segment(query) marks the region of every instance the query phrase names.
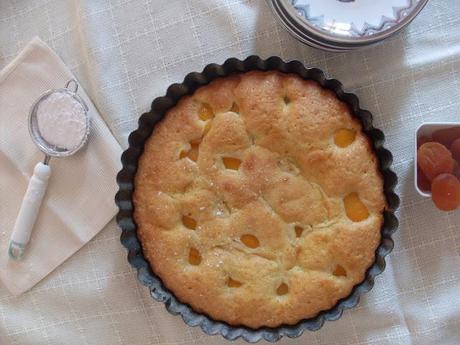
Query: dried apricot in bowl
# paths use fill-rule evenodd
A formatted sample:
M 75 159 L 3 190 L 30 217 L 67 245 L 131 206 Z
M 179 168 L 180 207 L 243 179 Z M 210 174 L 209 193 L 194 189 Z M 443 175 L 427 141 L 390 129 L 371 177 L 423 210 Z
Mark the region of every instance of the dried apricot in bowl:
M 456 161 L 454 162 L 454 166 L 453 175 L 455 175 L 460 181 L 460 164 Z
M 460 162 L 460 138 L 454 140 L 450 147 L 450 150 L 454 159 L 458 162 Z
M 417 184 L 420 189 L 425 192 L 430 191 L 431 191 L 431 181 L 426 177 L 418 165 L 417 170 Z
M 433 141 L 439 142 L 448 148 L 450 147 L 454 140 L 460 138 L 460 126 L 456 126 L 438 130 L 432 133 L 432 137 Z
M 454 175 L 450 174 L 441 174 L 435 178 L 432 183 L 432 199 L 438 209 L 445 211 L 451 211 L 457 209 L 460 205 L 460 181 Z
M 454 161 L 451 153 L 446 147 L 439 143 L 435 142 L 429 142 L 424 144 L 419 148 L 417 152 L 417 156 L 418 164 L 425 176 L 431 181 L 437 176 L 444 173 L 452 174 L 454 166 Z
M 421 136 L 417 138 L 417 149 L 424 144 L 428 142 L 432 142 L 433 141 L 431 137 L 424 135 L 426 136 Z

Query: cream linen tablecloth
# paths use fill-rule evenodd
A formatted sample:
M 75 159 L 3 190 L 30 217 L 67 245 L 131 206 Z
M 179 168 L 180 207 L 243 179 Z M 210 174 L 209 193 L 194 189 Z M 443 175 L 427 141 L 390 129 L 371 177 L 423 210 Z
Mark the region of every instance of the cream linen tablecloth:
M 180 81 L 188 72 L 200 69 L 209 62 L 222 62 L 230 56 L 244 57 L 253 53 L 263 56 L 278 55 L 286 59 L 298 59 L 309 65 L 321 68 L 344 83 L 347 90 L 358 93 L 363 106 L 374 112 L 376 125 L 385 131 L 388 146 L 394 154 L 394 167 L 400 178 L 398 193 L 402 196 L 401 227 L 395 236 L 396 248 L 387 261 L 387 269 L 376 281 L 375 287 L 354 310 L 347 311 L 339 321 L 326 323 L 319 332 L 305 334 L 299 339 L 283 339 L 279 344 L 373 344 L 460 345 L 460 211 L 446 215 L 437 212 L 430 201 L 418 197 L 413 188 L 413 130 L 423 121 L 460 120 L 460 0 L 432 0 L 421 14 L 406 31 L 371 49 L 345 54 L 326 53 L 306 47 L 291 38 L 275 20 L 263 0 L 201 0 L 63 1 L 59 0 L 21 1 L 1 0 L 0 5 L 0 67 L 5 66 L 33 36 L 38 35 L 57 52 L 80 81 L 121 144 L 126 147 L 128 134 L 135 128 L 138 115 L 148 109 L 152 98 L 163 94 L 170 83 Z M 119 231 L 113 221 L 86 246 L 28 293 L 16 298 L 0 287 L 0 345 L 77 344 L 172 344 L 225 344 L 225 339 L 205 335 L 201 330 L 187 327 L 180 318 L 167 314 L 162 304 L 153 301 L 145 288 L 136 281 L 135 274 L 126 261 L 126 253 L 119 243 Z M 0 200 L 0 206 L 9 200 Z

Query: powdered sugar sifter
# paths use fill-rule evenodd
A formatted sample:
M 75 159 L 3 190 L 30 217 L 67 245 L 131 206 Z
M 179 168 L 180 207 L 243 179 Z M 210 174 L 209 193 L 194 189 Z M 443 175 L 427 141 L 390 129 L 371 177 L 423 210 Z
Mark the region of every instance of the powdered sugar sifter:
M 44 161 L 36 164 L 20 208 L 10 240 L 9 255 L 12 259 L 17 260 L 22 258 L 30 238 L 31 233 L 38 215 L 41 203 L 45 194 L 51 172 L 49 161 L 51 157 L 66 157 L 75 153 L 85 145 L 90 129 L 87 105 L 77 93 L 78 87 L 76 80 L 72 79 L 66 83 L 65 88 L 46 91 L 33 105 L 29 115 L 29 134 L 36 145 L 45 155 Z

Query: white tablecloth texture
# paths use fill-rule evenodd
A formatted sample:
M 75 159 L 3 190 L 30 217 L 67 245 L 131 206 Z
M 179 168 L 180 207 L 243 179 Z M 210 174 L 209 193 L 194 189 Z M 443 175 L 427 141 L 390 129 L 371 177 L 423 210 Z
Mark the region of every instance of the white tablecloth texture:
M 163 94 L 168 85 L 182 80 L 186 73 L 201 69 L 210 62 L 222 63 L 228 57 L 245 57 L 252 54 L 302 60 L 306 65 L 320 67 L 330 76 L 341 80 L 347 89 L 360 97 L 362 106 L 373 112 L 376 126 L 385 131 L 388 148 L 394 153 L 394 168 L 400 180 L 397 190 L 403 200 L 399 215 L 401 223 L 395 237 L 395 249 L 388 259 L 386 271 L 377 279 L 374 289 L 362 299 L 358 307 L 345 313 L 339 321 L 329 322 L 318 332 L 308 332 L 298 339 L 283 338 L 279 344 L 334 345 L 351 344 L 460 345 L 460 211 L 447 214 L 438 212 L 430 201 L 417 196 L 413 186 L 413 138 L 415 128 L 425 121 L 460 121 L 460 0 L 432 0 L 408 29 L 378 46 L 356 52 L 336 54 L 319 51 L 305 46 L 294 39 L 277 23 L 264 0 L 47 0 L 27 1 L 1 0 L 0 5 L 0 68 L 6 65 L 34 35 L 38 35 L 58 54 L 78 78 L 121 145 L 127 148 L 127 135 L 136 128 L 139 115 L 149 109 L 151 100 Z M 13 297 L 0 285 L 0 345 L 77 344 L 171 344 L 227 344 L 220 336 L 208 337 L 200 329 L 187 327 L 181 319 L 166 312 L 162 304 L 155 302 L 138 282 L 126 259 L 126 253 L 119 242 L 119 230 L 113 220 L 101 233 L 32 290 L 19 297 Z M 9 201 L 0 199 L 0 207 Z

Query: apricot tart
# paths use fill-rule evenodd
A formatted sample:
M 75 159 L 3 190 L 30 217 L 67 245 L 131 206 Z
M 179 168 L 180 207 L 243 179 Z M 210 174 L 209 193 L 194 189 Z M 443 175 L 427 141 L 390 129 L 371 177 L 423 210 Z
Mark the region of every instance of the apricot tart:
M 305 80 L 296 75 L 270 71 L 253 71 L 217 79 L 199 88 L 191 95 L 183 96 L 156 126 L 145 144 L 134 180 L 134 218 L 143 251 L 153 270 L 180 301 L 188 304 L 196 311 L 232 325 L 254 328 L 296 323 L 331 308 L 365 278 L 366 271 L 374 262 L 376 249 L 380 242 L 386 200 L 378 160 L 359 121 L 352 116 L 348 106 L 339 100 L 333 92 L 323 88 L 314 81 Z

